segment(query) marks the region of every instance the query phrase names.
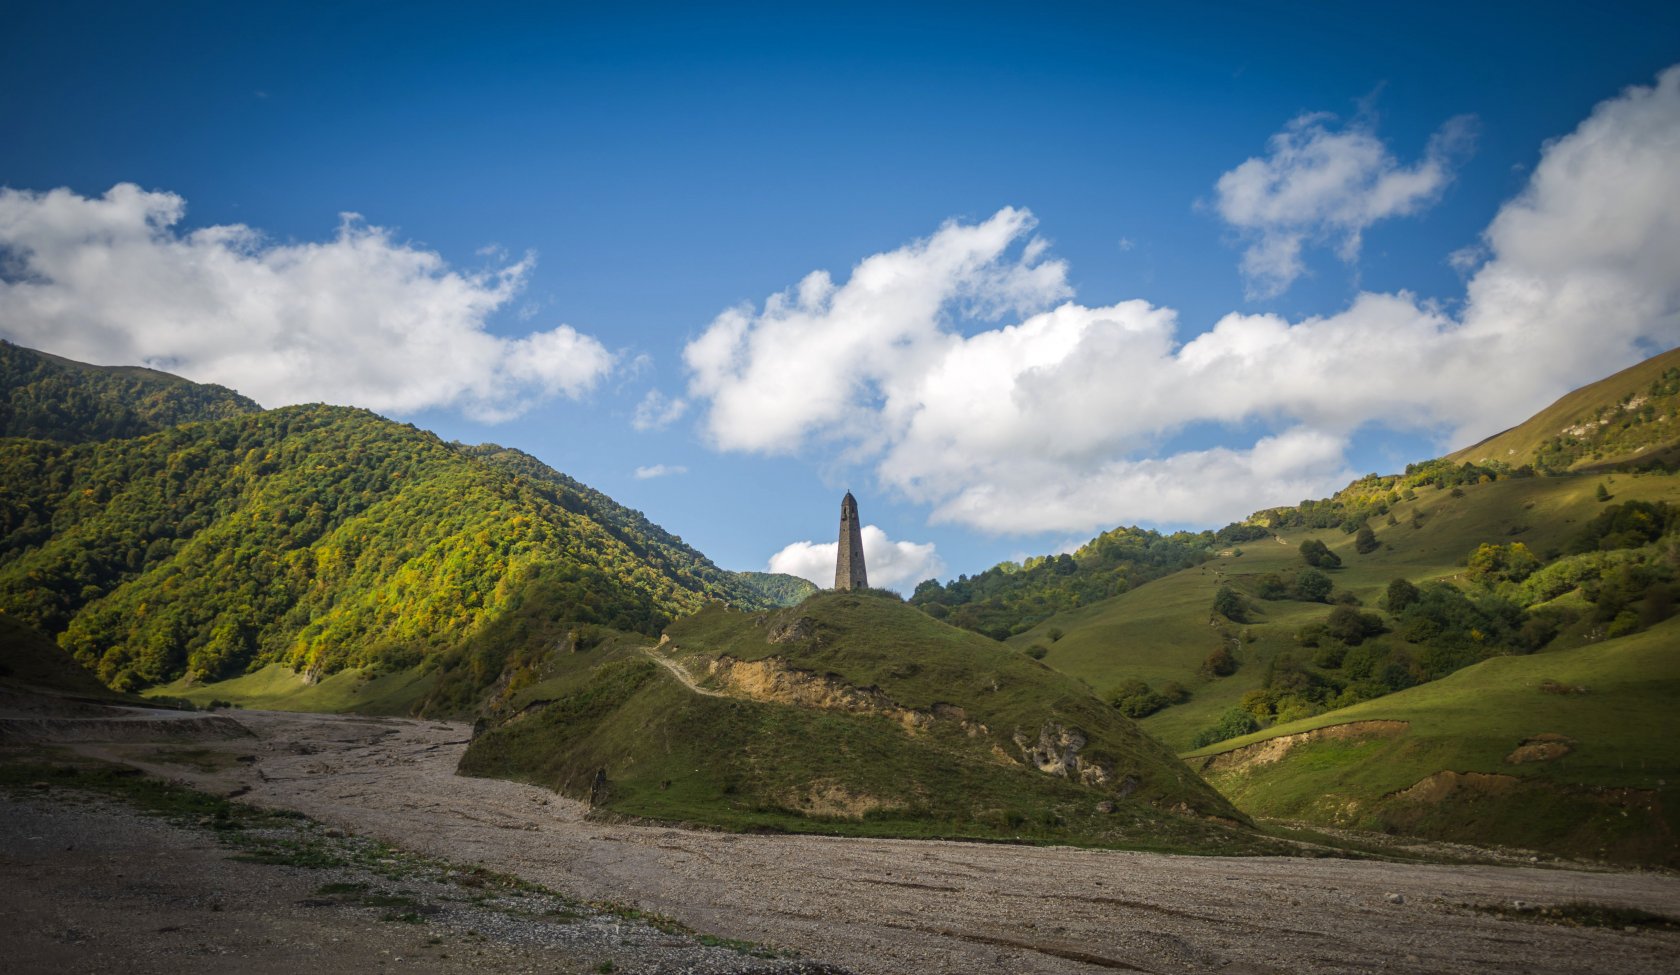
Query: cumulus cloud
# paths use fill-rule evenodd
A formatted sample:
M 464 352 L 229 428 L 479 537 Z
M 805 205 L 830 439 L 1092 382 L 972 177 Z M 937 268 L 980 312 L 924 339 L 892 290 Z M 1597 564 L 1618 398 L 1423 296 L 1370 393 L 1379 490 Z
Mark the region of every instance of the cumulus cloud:
M 869 582 L 873 587 L 905 590 L 926 579 L 933 578 L 944 572 L 945 566 L 937 554 L 935 544 L 890 540 L 884 531 L 873 525 L 865 525 L 860 532 Z M 825 588 L 833 587 L 838 550 L 838 542 L 819 543 L 801 541 L 790 544 L 769 558 L 768 571 L 799 576 Z
M 647 479 L 684 474 L 688 471 L 687 466 L 656 464 L 647 466 L 638 466 L 634 472 L 634 477 L 638 479 Z
M 1336 314 L 1291 321 L 1276 315 L 1229 314 L 1189 342 L 1178 344 L 1176 312 L 1137 299 L 1094 308 L 1069 300 L 1065 266 L 1048 258 L 1027 211 L 1008 209 L 977 225 L 948 224 L 924 240 L 863 260 L 842 285 L 819 272 L 763 305 L 727 310 L 684 351 L 703 430 L 720 449 L 792 454 L 816 444 L 873 463 L 880 483 L 933 508 L 933 518 L 996 532 L 1085 531 L 1126 522 L 1217 524 L 1265 506 L 1328 493 L 1349 479 L 1345 450 L 1363 426 L 1376 425 L 1461 445 L 1520 421 L 1564 392 L 1680 342 L 1680 200 L 1671 175 L 1680 169 L 1680 71 L 1679 67 L 1598 106 L 1576 131 L 1548 145 L 1526 191 L 1503 207 L 1486 232 L 1462 312 L 1455 316 L 1407 294 L 1364 293 Z M 1173 452 L 1161 446 L 1177 433 L 1206 426 L 1241 444 Z M 993 319 L 975 328 L 973 309 L 984 309 Z
M 1308 244 L 1331 243 L 1342 260 L 1351 262 L 1358 257 L 1364 230 L 1383 219 L 1413 213 L 1434 202 L 1451 179 L 1454 166 L 1473 141 L 1474 119 L 1465 115 L 1448 121 L 1430 140 L 1421 160 L 1403 168 L 1364 119 L 1333 130 L 1333 116 L 1309 113 L 1296 118 L 1270 140 L 1266 156 L 1253 157 L 1221 176 L 1217 184 L 1216 212 L 1250 241 L 1240 263 L 1251 299 L 1279 295 L 1305 271 L 1301 250 Z
M 1038 307 L 1069 292 L 1063 262 L 1044 260 L 1045 242 L 1028 236 L 1035 222 L 1027 211 L 1007 208 L 979 224 L 948 223 L 931 237 L 861 261 L 844 286 L 837 286 L 825 271 L 812 272 L 790 290 L 771 297 L 760 310 L 745 306 L 727 310 L 683 350 L 693 397 L 708 401 L 705 431 L 722 448 L 770 451 L 787 450 L 809 436 L 871 442 L 875 428 L 869 385 L 890 374 L 913 372 L 935 365 L 954 317 L 989 320 Z
M 687 410 L 688 403 L 680 398 L 672 398 L 655 389 L 648 391 L 636 407 L 632 419 L 632 425 L 636 430 L 645 431 L 662 429 L 679 419 Z
M 402 413 L 433 407 L 456 408 L 487 422 L 509 418 L 548 396 L 580 397 L 613 368 L 614 357 L 599 341 L 564 324 L 514 339 L 487 332 L 488 318 L 516 297 L 533 262 L 530 257 L 478 272 L 452 268 L 439 254 L 396 241 L 389 232 L 347 214 L 330 240 L 311 243 L 275 243 L 243 224 L 180 230 L 187 203 L 178 195 L 119 184 L 99 198 L 84 197 L 65 188 L 43 193 L 0 188 L 0 331 L 19 343 L 98 364 L 143 364 L 238 389 L 267 406 L 322 400 Z

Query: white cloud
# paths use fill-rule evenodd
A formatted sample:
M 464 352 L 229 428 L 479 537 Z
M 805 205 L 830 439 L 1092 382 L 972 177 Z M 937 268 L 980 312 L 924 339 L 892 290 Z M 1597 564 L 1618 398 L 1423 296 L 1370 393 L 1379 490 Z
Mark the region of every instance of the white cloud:
M 648 391 L 636 407 L 632 419 L 632 425 L 636 430 L 645 431 L 662 429 L 679 419 L 687 410 L 688 404 L 684 399 L 668 397 L 657 389 Z
M 836 286 L 825 271 L 812 272 L 794 287 L 767 300 L 761 311 L 742 306 L 725 312 L 683 351 L 693 397 L 709 401 L 705 431 L 723 449 L 788 450 L 807 437 L 870 441 L 875 427 L 869 382 L 890 373 L 932 365 L 951 336 L 945 329 L 954 317 L 989 320 L 1031 309 L 1068 293 L 1065 264 L 1043 260 L 1044 242 L 1026 238 L 1035 222 L 1029 212 L 1006 208 L 980 224 L 948 223 L 933 236 L 861 261 L 844 287 Z M 1020 254 L 1007 254 L 1019 242 Z
M 346 214 L 332 239 L 316 243 L 275 243 L 242 224 L 179 230 L 186 206 L 181 196 L 120 184 L 95 199 L 62 188 L 45 193 L 0 189 L 0 331 L 19 343 L 98 364 L 149 364 L 193 379 L 231 386 L 269 407 L 317 400 L 401 413 L 434 407 L 456 408 L 489 422 L 515 416 L 546 396 L 581 396 L 613 368 L 614 357 L 594 338 L 563 325 L 510 340 L 487 332 L 487 319 L 515 299 L 533 262 L 530 257 L 479 272 L 451 268 L 439 254 L 396 241 L 388 231 Z
M 685 474 L 688 470 L 687 466 L 656 464 L 648 466 L 640 466 L 635 469 L 634 476 L 638 479 L 647 479 Z
M 1449 120 L 1430 140 L 1422 160 L 1403 168 L 1365 121 L 1358 120 L 1335 132 L 1329 126 L 1332 116 L 1308 113 L 1293 120 L 1270 140 L 1268 155 L 1247 160 L 1218 179 L 1216 208 L 1221 217 L 1250 240 L 1240 265 L 1252 298 L 1272 297 L 1283 292 L 1305 270 L 1301 255 L 1304 244 L 1332 243 L 1343 261 L 1357 259 L 1365 229 L 1382 219 L 1412 213 L 1434 202 L 1452 177 L 1454 163 L 1473 140 L 1474 119 L 1465 116 Z
M 1680 169 L 1680 67 L 1603 104 L 1573 133 L 1548 145 L 1526 191 L 1503 208 L 1485 234 L 1486 257 L 1469 282 L 1464 310 L 1457 318 L 1406 293 L 1362 294 L 1338 314 L 1292 321 L 1273 315 L 1229 314 L 1187 344 L 1176 344 L 1177 314 L 1140 300 L 1093 308 L 1067 300 L 1066 269 L 1031 238 L 1032 215 L 1010 208 L 977 225 L 947 224 L 930 238 L 863 260 L 842 285 L 819 272 L 762 307 L 729 309 L 685 350 L 704 430 L 721 449 L 789 454 L 814 445 L 873 462 L 880 483 L 933 508 L 933 518 L 997 532 L 1085 531 L 1127 522 L 1218 524 L 1261 507 L 1323 495 L 1349 480 L 1344 450 L 1362 426 L 1376 424 L 1461 445 L 1521 421 L 1563 392 L 1680 342 L 1680 197 L 1671 175 Z M 1233 441 L 1239 428 L 1259 430 L 1247 444 L 1163 453 L 1161 443 L 1189 427 L 1210 425 Z M 975 308 L 1015 311 L 1015 320 L 978 329 L 961 327 L 964 313 Z
M 918 543 L 890 540 L 883 530 L 873 525 L 865 525 L 860 532 L 870 586 L 905 590 L 926 579 L 936 577 L 945 571 L 945 565 L 936 552 L 934 543 Z M 819 543 L 802 541 L 789 544 L 769 558 L 768 571 L 799 576 L 825 588 L 833 587 L 838 550 L 838 542 Z

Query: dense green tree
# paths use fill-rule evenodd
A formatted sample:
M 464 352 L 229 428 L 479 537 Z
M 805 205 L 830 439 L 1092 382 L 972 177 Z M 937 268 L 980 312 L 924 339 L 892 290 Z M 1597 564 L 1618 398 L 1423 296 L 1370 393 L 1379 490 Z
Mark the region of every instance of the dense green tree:
M 1522 541 L 1508 544 L 1483 543 L 1468 557 L 1466 563 L 1467 573 L 1472 580 L 1491 585 L 1498 582 L 1521 582 L 1540 567 L 1541 562 Z
M 1212 608 L 1214 613 L 1223 616 L 1230 621 L 1240 623 L 1248 621 L 1248 604 L 1236 590 L 1227 585 L 1221 585 L 1216 592 Z
M 1217 677 L 1231 676 L 1238 668 L 1238 662 L 1228 648 L 1224 646 L 1220 646 L 1209 652 L 1201 667 L 1201 672 L 1204 676 Z
M 1314 602 L 1327 602 L 1333 590 L 1333 583 L 1327 575 L 1315 569 L 1307 568 L 1298 573 L 1291 588 L 1293 598 L 1303 601 Z
M 1241 707 L 1235 707 L 1223 712 L 1215 725 L 1198 733 L 1192 741 L 1192 747 L 1198 748 L 1254 732 L 1259 730 L 1258 722 L 1251 713 Z
M 1398 615 L 1419 598 L 1419 591 L 1415 584 L 1404 578 L 1394 578 L 1387 586 L 1385 601 L 1387 610 L 1392 614 Z
M 1320 540 L 1310 539 L 1301 543 L 1299 551 L 1308 566 L 1315 568 L 1337 568 L 1341 566 L 1341 559 Z
M 1155 713 L 1169 706 L 1172 702 L 1163 694 L 1154 690 L 1146 683 L 1140 680 L 1132 679 L 1124 682 L 1106 695 L 1107 702 L 1113 707 L 1130 717 L 1139 719 Z
M 1350 646 L 1358 645 L 1368 637 L 1380 634 L 1386 630 L 1381 617 L 1374 613 L 1362 612 L 1350 606 L 1339 606 L 1332 610 L 1324 625 L 1326 634 Z

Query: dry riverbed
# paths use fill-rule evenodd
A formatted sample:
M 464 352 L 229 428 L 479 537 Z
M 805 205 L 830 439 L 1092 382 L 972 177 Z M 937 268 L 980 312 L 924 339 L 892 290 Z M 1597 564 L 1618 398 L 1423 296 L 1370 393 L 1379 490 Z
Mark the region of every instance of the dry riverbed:
M 963 843 L 745 835 L 591 822 L 582 805 L 538 788 L 453 774 L 469 733 L 464 726 L 436 722 L 240 711 L 224 712 L 254 736 L 165 743 L 74 741 L 61 746 L 87 756 L 125 764 L 262 807 L 297 811 L 337 831 L 387 843 L 423 857 L 511 875 L 578 901 L 612 901 L 673 918 L 699 932 L 792 950 L 814 971 L 821 962 L 863 973 L 1227 972 L 1232 973 L 1385 972 L 1680 973 L 1680 931 L 1541 923 L 1535 908 L 1583 902 L 1680 918 L 1680 878 L 1665 874 L 1495 866 L 1437 866 L 1326 859 L 1197 857 Z M 337 964 L 375 969 L 407 946 L 378 939 L 441 937 L 426 924 L 397 934 L 364 920 L 352 902 L 342 906 L 348 931 L 377 930 Z M 556 952 L 496 944 L 484 948 L 477 971 L 553 970 Z M 5 812 L 6 873 L 17 872 L 18 823 L 48 836 L 42 805 L 34 801 L 27 815 Z M 679 963 L 627 955 L 598 970 L 677 971 Z M 737 955 L 747 970 L 786 970 L 800 964 Z M 168 872 L 172 857 L 156 863 L 133 851 L 138 870 Z M 50 878 L 52 858 L 43 847 L 30 869 Z M 426 970 L 455 970 L 434 944 Z M 290 905 L 310 897 L 287 888 L 272 900 Z M 90 822 L 60 829 L 111 834 Z M 78 809 L 76 816 L 118 815 L 110 810 Z M 263 939 L 271 932 L 237 950 L 262 952 Z M 158 839 L 135 834 L 143 848 Z

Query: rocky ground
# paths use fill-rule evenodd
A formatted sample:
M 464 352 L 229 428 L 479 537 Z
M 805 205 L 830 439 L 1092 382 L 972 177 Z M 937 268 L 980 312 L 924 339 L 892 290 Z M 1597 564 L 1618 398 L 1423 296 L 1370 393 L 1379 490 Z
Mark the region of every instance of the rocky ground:
M 432 722 L 232 711 L 253 738 L 210 737 L 193 744 L 77 741 L 62 746 L 84 757 L 125 763 L 262 807 L 295 810 L 336 831 L 398 846 L 420 857 L 515 876 L 577 901 L 612 901 L 675 918 L 696 931 L 798 951 L 800 956 L 864 973 L 1261 972 L 1680 972 L 1680 931 L 1659 926 L 1545 924 L 1546 910 L 1578 902 L 1680 917 L 1680 879 L 1671 875 L 1490 865 L 1424 865 L 1310 858 L 1215 858 L 962 843 L 745 835 L 591 822 L 582 806 L 539 788 L 452 774 L 468 735 L 463 726 Z M 385 921 L 356 895 L 321 896 L 325 881 L 312 870 L 230 862 L 209 838 L 154 822 L 130 830 L 111 806 L 67 806 L 39 796 L 14 801 L 0 816 L 5 872 L 30 878 L 0 893 L 0 952 L 37 951 L 56 970 L 209 970 L 229 955 L 186 966 L 197 952 L 223 951 L 282 970 L 393 966 L 424 971 L 620 970 L 681 971 L 692 960 L 613 953 L 612 937 L 567 949 L 533 931 L 498 940 L 476 916 L 451 917 L 444 893 L 403 894 L 442 907 L 413 925 Z M 796 965 L 722 950 L 746 972 Z M 209 915 L 195 891 L 219 891 L 221 911 Z M 169 964 L 147 962 L 170 944 Z M 152 914 L 176 904 L 175 921 Z M 628 924 L 611 913 L 600 924 Z

